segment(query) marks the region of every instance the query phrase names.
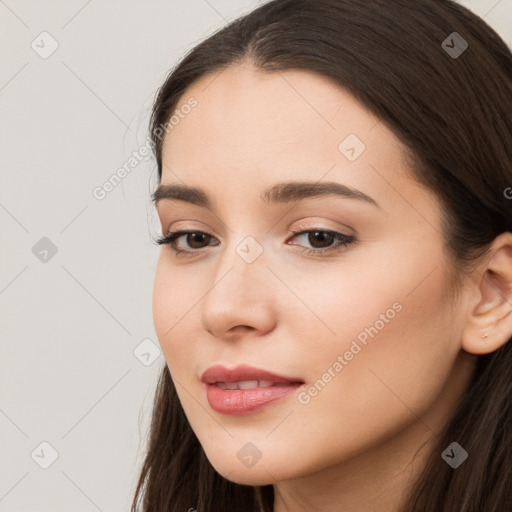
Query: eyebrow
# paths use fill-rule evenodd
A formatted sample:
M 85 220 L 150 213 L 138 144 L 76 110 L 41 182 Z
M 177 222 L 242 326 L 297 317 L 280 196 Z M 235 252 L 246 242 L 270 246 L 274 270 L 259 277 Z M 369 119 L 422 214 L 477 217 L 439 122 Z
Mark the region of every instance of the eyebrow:
M 336 182 L 296 182 L 294 181 L 275 184 L 263 191 L 260 197 L 265 202 L 271 204 L 278 204 L 301 200 L 314 197 L 320 197 L 330 195 L 336 195 L 344 198 L 361 200 L 380 208 L 379 204 L 371 197 L 359 190 Z M 164 185 L 162 183 L 152 195 L 152 200 L 156 207 L 161 200 L 177 200 L 186 202 L 209 209 L 213 209 L 212 201 L 206 192 L 200 188 L 181 184 L 170 184 Z

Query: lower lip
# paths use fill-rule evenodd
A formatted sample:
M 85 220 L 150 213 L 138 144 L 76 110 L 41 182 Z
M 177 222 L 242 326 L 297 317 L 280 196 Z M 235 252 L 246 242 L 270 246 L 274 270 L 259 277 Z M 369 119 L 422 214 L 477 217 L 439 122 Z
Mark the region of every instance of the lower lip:
M 280 386 L 278 385 L 265 388 L 235 389 L 237 390 L 225 390 L 213 384 L 206 384 L 206 393 L 208 401 L 212 409 L 221 414 L 238 415 L 243 415 L 257 412 L 272 402 L 289 396 L 295 392 L 302 384 L 297 383 L 293 384 Z

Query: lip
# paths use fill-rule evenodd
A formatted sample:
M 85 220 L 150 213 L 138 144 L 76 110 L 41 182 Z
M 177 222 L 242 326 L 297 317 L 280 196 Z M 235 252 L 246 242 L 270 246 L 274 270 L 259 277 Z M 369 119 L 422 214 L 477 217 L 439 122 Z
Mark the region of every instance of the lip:
M 218 413 L 229 415 L 243 415 L 255 413 L 275 401 L 290 396 L 305 383 L 301 378 L 287 377 L 244 364 L 231 369 L 218 365 L 209 368 L 201 375 L 201 380 L 204 384 L 207 399 L 211 408 Z M 268 381 L 275 383 L 271 387 L 240 389 L 223 389 L 214 384 L 222 381 L 226 383 L 251 380 Z
M 229 369 L 221 365 L 215 365 L 207 369 L 201 376 L 201 381 L 207 384 L 213 384 L 217 382 L 232 382 L 254 380 L 259 380 L 270 381 L 276 383 L 304 383 L 303 379 L 292 377 L 286 377 L 261 369 L 256 368 L 245 364 L 241 364 L 232 369 Z

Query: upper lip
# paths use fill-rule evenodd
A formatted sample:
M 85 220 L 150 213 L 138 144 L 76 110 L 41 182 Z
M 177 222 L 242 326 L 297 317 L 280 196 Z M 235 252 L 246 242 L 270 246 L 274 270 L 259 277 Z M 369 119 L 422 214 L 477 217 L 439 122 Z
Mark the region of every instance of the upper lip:
M 201 376 L 201 381 L 208 384 L 213 384 L 219 382 L 223 382 L 227 383 L 231 382 L 248 381 L 254 380 L 263 381 L 269 381 L 275 383 L 285 382 L 300 383 L 304 383 L 304 381 L 299 378 L 282 376 L 268 371 L 243 364 L 231 369 L 229 369 L 221 365 L 215 365 L 207 369 Z

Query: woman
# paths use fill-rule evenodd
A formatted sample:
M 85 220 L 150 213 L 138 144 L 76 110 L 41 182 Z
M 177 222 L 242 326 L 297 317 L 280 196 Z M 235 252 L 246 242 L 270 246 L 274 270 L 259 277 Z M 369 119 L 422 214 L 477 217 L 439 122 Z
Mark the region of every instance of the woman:
M 153 196 L 162 228 L 162 248 L 155 278 L 153 305 L 155 326 L 166 361 L 156 393 L 148 448 L 133 504 L 149 511 L 263 511 L 500 512 L 512 510 L 512 374 L 512 101 L 512 53 L 494 31 L 470 11 L 448 0 L 273 0 L 225 26 L 195 48 L 174 68 L 157 94 L 150 127 L 160 182 Z

